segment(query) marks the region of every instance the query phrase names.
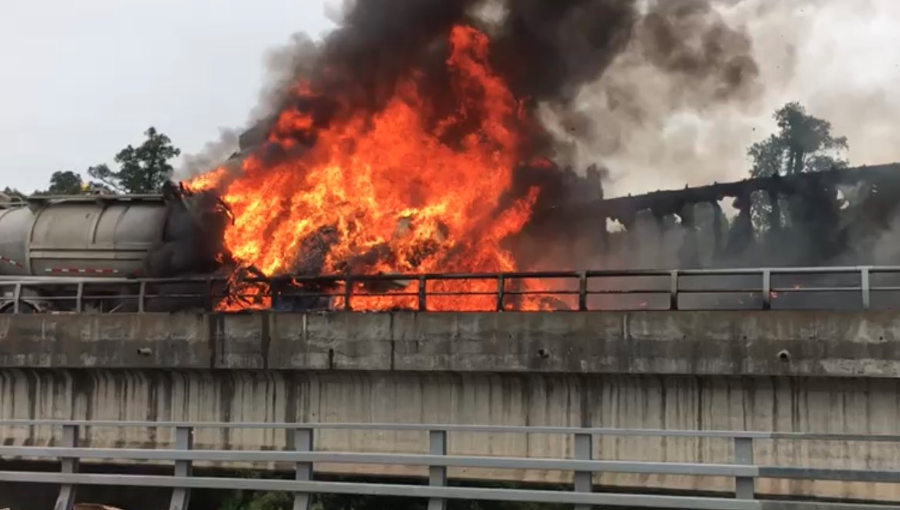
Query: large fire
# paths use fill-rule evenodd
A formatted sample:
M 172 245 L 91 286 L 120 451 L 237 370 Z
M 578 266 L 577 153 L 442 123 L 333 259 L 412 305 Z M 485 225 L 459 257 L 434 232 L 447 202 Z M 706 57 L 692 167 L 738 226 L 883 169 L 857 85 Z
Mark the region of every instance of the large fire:
M 225 244 L 233 259 L 268 276 L 314 270 L 320 274 L 364 273 L 505 272 L 518 269 L 512 254 L 501 246 L 501 240 L 523 228 L 539 192 L 535 187 L 523 196 L 509 197 L 515 165 L 522 156 L 523 130 L 527 120 L 522 105 L 488 63 L 489 39 L 471 27 L 457 26 L 449 34 L 450 51 L 445 63 L 450 77 L 453 112 L 434 122 L 436 107 L 415 71 L 399 82 L 387 104 L 376 112 L 360 111 L 334 116 L 326 126 L 318 126 L 312 114 L 292 106 L 281 112 L 267 139 L 284 150 L 281 158 L 268 158 L 260 152 L 244 160 L 241 174 L 225 180 L 227 172 L 221 168 L 185 183 L 190 189 L 221 187 L 223 199 L 234 215 L 234 223 L 226 229 Z M 484 310 L 496 307 L 496 297 L 487 294 L 479 296 L 438 296 L 428 300 L 428 310 Z M 429 282 L 428 293 L 481 292 L 496 292 L 497 283 L 487 281 L 447 282 Z M 381 296 L 354 297 L 354 307 L 369 309 L 414 306 L 415 296 Z M 294 87 L 295 97 L 312 99 L 326 93 L 301 82 Z M 535 308 L 540 304 L 527 300 L 518 307 Z M 309 147 L 297 140 L 315 140 Z

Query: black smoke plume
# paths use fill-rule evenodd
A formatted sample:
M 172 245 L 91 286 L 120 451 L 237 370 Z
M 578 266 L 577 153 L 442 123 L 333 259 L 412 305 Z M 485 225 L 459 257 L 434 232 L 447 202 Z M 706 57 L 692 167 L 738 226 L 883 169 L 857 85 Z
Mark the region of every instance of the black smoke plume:
M 718 84 L 709 101 L 729 100 L 755 80 L 757 71 L 747 36 L 725 25 L 707 0 L 652 1 L 646 5 L 634 0 L 521 0 L 501 2 L 488 0 L 498 6 L 503 14 L 490 29 L 492 63 L 515 93 L 535 108 L 539 103 L 552 104 L 557 111 L 565 111 L 584 85 L 601 79 L 605 71 L 626 49 L 639 44 L 644 58 L 664 72 L 684 82 L 716 80 Z M 398 81 L 416 68 L 438 104 L 447 83 L 443 65 L 448 49 L 446 38 L 452 25 L 463 24 L 485 28 L 485 22 L 477 17 L 477 7 L 486 1 L 464 0 L 360 0 L 347 4 L 341 25 L 318 44 L 303 36 L 295 36 L 289 46 L 273 54 L 269 62 L 270 77 L 262 106 L 262 126 L 271 126 L 273 115 L 288 108 L 308 109 L 309 105 L 299 103 L 293 86 L 300 81 L 309 82 L 313 91 L 341 98 L 343 108 L 354 111 L 362 108 L 375 111 L 391 96 Z M 544 136 L 534 139 L 532 156 L 556 156 L 558 141 Z M 572 133 L 588 134 L 599 128 L 573 110 L 569 116 Z M 267 127 L 256 127 L 255 136 L 242 139 L 242 150 L 262 142 Z M 627 107 L 628 98 L 625 92 L 615 99 Z M 331 108 L 329 115 L 340 115 L 341 108 Z
M 514 91 L 523 96 L 541 100 L 568 100 L 576 94 L 580 85 L 599 78 L 616 55 L 625 48 L 632 34 L 638 15 L 634 1 L 622 0 L 577 0 L 566 2 L 557 2 L 542 0 L 517 0 L 508 4 L 508 14 L 495 42 L 498 69 L 506 75 Z

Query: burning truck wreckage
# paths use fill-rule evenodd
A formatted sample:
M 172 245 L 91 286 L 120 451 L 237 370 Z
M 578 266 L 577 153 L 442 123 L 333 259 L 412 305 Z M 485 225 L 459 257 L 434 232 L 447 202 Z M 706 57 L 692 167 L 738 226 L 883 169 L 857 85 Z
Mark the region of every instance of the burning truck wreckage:
M 276 113 L 241 135 L 239 152 L 211 171 L 166 186 L 160 196 L 34 197 L 0 206 L 0 284 L 5 312 L 177 310 L 214 308 L 221 311 L 343 309 L 352 293 L 354 310 L 417 309 L 417 294 L 428 290 L 427 311 L 497 310 L 498 281 L 473 275 L 602 269 L 682 269 L 883 264 L 894 260 L 873 247 L 892 233 L 900 187 L 900 167 L 891 165 L 762 178 L 616 198 L 603 197 L 603 171 L 591 166 L 583 175 L 553 164 L 554 143 L 535 115 L 536 101 L 564 101 L 580 83 L 597 78 L 626 43 L 638 16 L 629 1 L 511 2 L 499 36 L 470 20 L 470 2 L 408 2 L 388 21 L 381 1 L 359 2 L 311 59 L 303 60 L 278 98 Z M 504 310 L 578 309 L 569 283 L 550 278 L 522 277 L 501 281 Z M 535 37 L 534 24 L 574 23 L 595 38 L 574 48 Z M 738 87 L 754 74 L 754 63 L 739 50 L 712 63 L 727 87 Z M 753 230 L 760 209 L 773 225 L 763 234 Z M 590 22 L 573 15 L 573 5 L 595 9 Z M 737 214 L 729 221 L 719 204 L 731 198 Z M 417 275 L 457 274 L 454 279 L 430 278 L 423 290 Z M 638 308 L 628 295 L 596 296 Z M 136 299 L 135 281 L 150 299 Z M 611 232 L 606 225 L 614 220 L 624 228 Z M 723 35 L 723 28 L 714 26 L 707 33 Z

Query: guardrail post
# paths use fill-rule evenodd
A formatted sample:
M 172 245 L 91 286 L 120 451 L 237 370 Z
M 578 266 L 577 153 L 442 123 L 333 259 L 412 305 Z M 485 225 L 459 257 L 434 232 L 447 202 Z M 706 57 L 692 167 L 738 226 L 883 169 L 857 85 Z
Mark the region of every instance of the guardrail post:
M 676 270 L 672 270 L 670 273 L 670 280 L 669 303 L 669 310 L 678 310 L 678 298 L 679 276 L 679 272 Z
M 767 310 L 771 309 L 772 294 L 771 293 L 771 271 L 765 268 L 762 272 L 762 286 L 763 310 Z
M 169 510 L 187 510 L 190 498 L 190 488 L 174 488 L 170 503 Z M 189 450 L 193 448 L 193 427 L 176 427 L 176 449 Z M 192 473 L 192 462 L 189 460 L 179 460 L 175 462 L 174 477 L 189 477 Z
M 144 313 L 146 308 L 145 302 L 146 298 L 146 282 L 142 281 L 139 285 L 138 294 L 138 313 Z
M 574 436 L 574 455 L 576 460 L 592 460 L 593 448 L 593 435 L 588 433 L 576 433 Z M 574 472 L 574 490 L 577 492 L 592 492 L 592 485 L 593 473 L 589 471 L 584 472 Z M 575 510 L 589 510 L 591 505 L 576 505 Z
M 73 508 L 76 491 L 76 486 L 72 484 L 62 484 L 54 509 L 55 510 L 70 510 Z M 67 447 L 74 448 L 78 446 L 79 432 L 79 427 L 76 425 L 64 425 L 62 429 L 62 447 Z M 70 474 L 78 472 L 78 458 L 60 458 L 61 468 L 62 473 Z
M 283 293 L 283 279 L 276 277 L 269 280 L 267 292 L 268 294 L 270 308 L 274 310 L 281 305 L 280 297 Z
M 302 428 L 293 430 L 293 450 L 300 452 L 309 452 L 313 450 L 313 430 Z M 308 481 L 312 480 L 313 466 L 312 462 L 296 462 L 295 481 Z M 308 510 L 310 507 L 311 494 L 304 492 L 294 492 L 293 510 Z
M 426 278 L 424 275 L 419 277 L 418 282 L 418 309 L 420 312 L 424 312 L 427 310 L 426 303 Z
M 861 279 L 862 305 L 864 310 L 869 310 L 871 306 L 870 270 L 867 266 L 861 269 Z
M 21 302 L 22 284 L 18 283 L 14 285 L 13 306 L 13 313 L 18 315 L 21 311 Z
M 583 271 L 579 273 L 578 307 L 579 311 L 587 311 L 587 292 L 588 288 L 587 273 Z
M 84 308 L 83 307 L 84 286 L 84 282 L 80 282 L 77 284 L 76 295 L 76 300 L 75 307 L 76 313 L 82 313 Z
M 347 277 L 344 282 L 345 283 L 344 296 L 344 311 L 352 311 L 351 299 L 353 294 L 353 283 L 351 278 Z
M 447 432 L 442 430 L 429 431 L 429 451 L 430 455 L 447 455 Z M 444 487 L 447 483 L 447 468 L 443 466 L 429 466 L 429 485 L 435 487 Z M 446 506 L 446 500 L 441 498 L 430 498 L 428 504 L 428 510 L 444 510 Z
M 748 437 L 739 437 L 734 439 L 734 460 L 736 464 L 752 465 L 754 462 L 753 439 Z M 755 499 L 754 477 L 735 477 L 735 493 L 737 499 Z
M 504 310 L 504 303 L 505 299 L 504 295 L 505 285 L 505 280 L 504 275 L 500 274 L 497 280 L 497 296 L 496 311 L 500 312 Z
M 216 308 L 215 296 L 213 294 L 213 278 L 207 278 L 205 282 L 204 291 L 204 296 L 205 304 L 206 311 L 213 312 Z M 235 288 L 235 297 L 238 299 L 242 299 L 243 297 L 240 292 L 240 289 Z

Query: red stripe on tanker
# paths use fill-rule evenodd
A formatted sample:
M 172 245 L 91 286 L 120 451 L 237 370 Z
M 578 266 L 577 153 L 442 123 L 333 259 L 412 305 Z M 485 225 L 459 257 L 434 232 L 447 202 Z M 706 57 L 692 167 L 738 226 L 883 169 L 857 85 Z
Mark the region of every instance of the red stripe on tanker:
M 18 268 L 24 268 L 24 266 L 18 262 L 17 261 L 0 256 L 0 262 L 3 262 L 9 264 Z

